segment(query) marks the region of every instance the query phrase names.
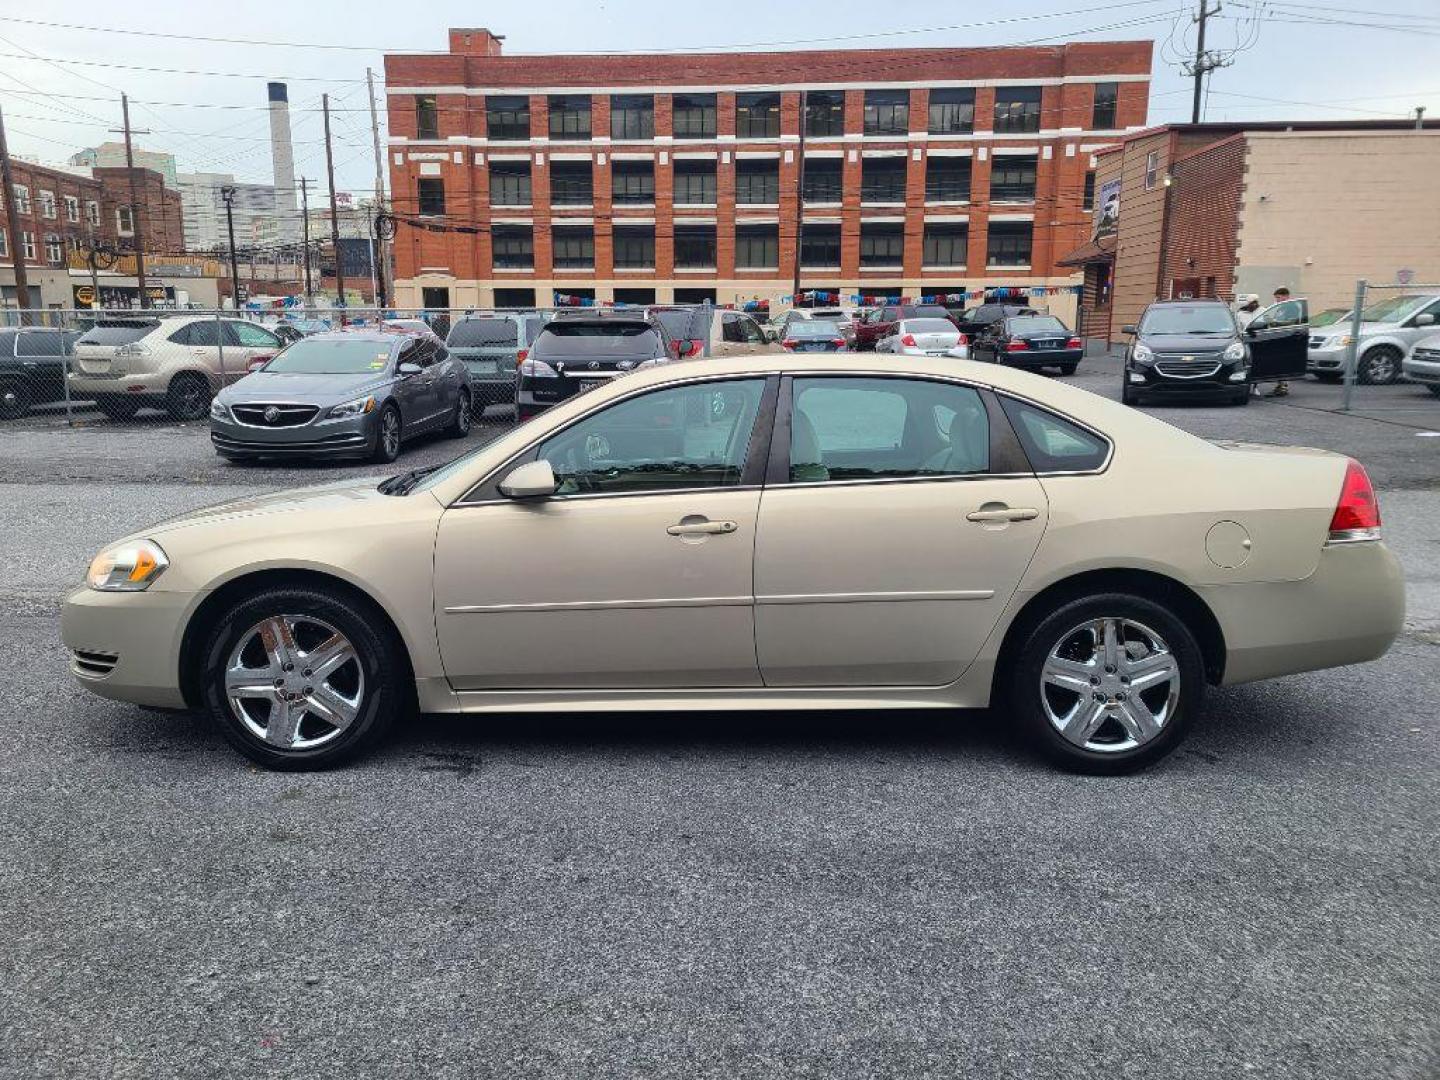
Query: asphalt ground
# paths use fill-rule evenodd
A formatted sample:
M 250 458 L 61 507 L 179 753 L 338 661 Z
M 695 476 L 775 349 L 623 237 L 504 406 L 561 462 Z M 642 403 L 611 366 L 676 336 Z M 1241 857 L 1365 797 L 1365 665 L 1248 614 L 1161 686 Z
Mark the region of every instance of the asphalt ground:
M 1440 570 L 1439 440 L 1440 400 L 1408 385 L 1357 390 L 1357 413 L 1337 414 L 1338 388 L 1299 382 L 1289 398 L 1237 407 L 1160 406 L 1154 413 L 1207 437 L 1326 446 L 1360 457 L 1380 486 L 1388 540 L 1406 566 L 1410 616 L 1405 637 L 1379 662 L 1215 692 L 1183 750 L 1142 776 L 1097 780 L 1057 774 L 1018 751 L 1000 714 L 715 715 L 422 719 L 374 757 L 342 772 L 288 777 L 250 769 L 202 720 L 99 701 L 72 684 L 57 640 L 57 603 L 102 543 L 146 522 L 226 497 L 329 479 L 339 468 L 234 467 L 214 459 L 203 426 L 89 424 L 75 431 L 47 416 L 0 427 L 0 636 L 12 676 L 0 683 L 0 1075 L 7 1077 L 1161 1077 L 1430 1078 L 1440 1075 Z M 1118 395 L 1118 370 L 1106 359 L 1085 362 L 1077 383 Z M 408 449 L 403 466 L 448 458 L 464 445 L 439 438 Z

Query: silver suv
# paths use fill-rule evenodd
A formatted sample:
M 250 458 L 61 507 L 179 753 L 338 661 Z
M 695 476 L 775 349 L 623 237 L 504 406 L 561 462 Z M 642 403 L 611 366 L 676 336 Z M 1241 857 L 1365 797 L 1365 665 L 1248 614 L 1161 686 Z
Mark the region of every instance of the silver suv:
M 268 329 L 242 319 L 200 315 L 169 316 L 142 312 L 131 315 L 103 317 L 75 342 L 68 380 L 72 398 L 90 398 L 111 419 L 130 419 L 144 405 L 163 409 L 177 420 L 199 420 L 207 417 L 212 397 L 223 386 L 242 378 L 254 362 L 270 359 L 285 346 L 280 337 Z
M 1402 360 L 1417 341 L 1435 333 L 1436 323 L 1440 321 L 1440 293 L 1403 293 L 1386 296 L 1362 311 L 1355 380 L 1362 384 L 1386 384 L 1395 382 L 1402 374 Z M 1348 350 L 1352 337 L 1352 324 L 1347 318 L 1312 331 L 1309 341 L 1307 371 L 1326 383 L 1343 380 Z

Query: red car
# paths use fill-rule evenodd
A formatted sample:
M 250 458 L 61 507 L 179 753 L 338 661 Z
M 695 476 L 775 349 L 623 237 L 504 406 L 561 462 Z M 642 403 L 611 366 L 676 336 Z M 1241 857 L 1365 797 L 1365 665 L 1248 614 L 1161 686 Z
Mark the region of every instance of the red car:
M 903 319 L 939 318 L 954 322 L 951 312 L 941 304 L 892 304 L 873 309 L 854 325 L 854 348 L 858 351 L 873 350 L 879 340 L 891 334 L 895 325 Z

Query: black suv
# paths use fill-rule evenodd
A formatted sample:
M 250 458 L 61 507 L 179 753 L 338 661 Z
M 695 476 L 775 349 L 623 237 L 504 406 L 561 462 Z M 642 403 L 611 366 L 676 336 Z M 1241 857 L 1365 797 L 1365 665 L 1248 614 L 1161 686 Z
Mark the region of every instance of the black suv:
M 0 419 L 10 420 L 23 417 L 31 406 L 58 400 L 64 396 L 65 357 L 71 354 L 81 332 L 46 327 L 0 328 Z
M 563 313 L 544 326 L 517 370 L 516 420 L 526 420 L 562 401 L 643 365 L 676 360 L 682 348 L 657 317 L 619 312 Z
M 1007 317 L 1037 315 L 1038 311 L 1025 305 L 1013 304 L 987 303 L 979 305 L 954 317 L 954 321 L 966 336 L 973 339 L 996 322 Z
M 1232 405 L 1248 404 L 1252 381 L 1300 377 L 1306 368 L 1308 332 L 1306 302 L 1292 299 L 1267 310 L 1244 326 L 1223 300 L 1160 300 L 1145 307 L 1138 324 L 1123 326 L 1123 332 L 1132 336 L 1125 353 L 1122 399 L 1126 404 L 1138 404 L 1144 395 L 1223 394 Z

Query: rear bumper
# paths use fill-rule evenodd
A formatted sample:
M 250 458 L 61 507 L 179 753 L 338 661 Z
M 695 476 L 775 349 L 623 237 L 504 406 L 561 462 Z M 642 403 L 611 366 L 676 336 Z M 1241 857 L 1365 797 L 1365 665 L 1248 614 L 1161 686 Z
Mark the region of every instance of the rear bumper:
M 1224 686 L 1372 660 L 1382 656 L 1401 632 L 1405 614 L 1403 577 L 1397 560 L 1382 542 L 1368 542 L 1326 546 L 1314 573 L 1301 581 L 1245 583 L 1205 587 L 1199 591 L 1218 619 L 1226 644 Z
M 1079 363 L 1083 357 L 1083 349 L 1067 349 L 1063 350 L 1028 350 L 1021 352 L 1002 352 L 997 354 L 998 361 L 1007 366 L 1026 368 L 1052 367 Z
M 61 639 L 71 653 L 71 673 L 90 692 L 109 699 L 162 708 L 182 708 L 186 706 L 179 682 L 179 651 L 186 619 L 195 597 L 190 593 L 149 590 L 141 593 L 105 593 L 82 587 L 66 597 L 61 613 Z M 113 666 L 95 662 L 97 657 L 115 658 Z M 88 655 L 85 663 L 77 662 L 76 649 Z

